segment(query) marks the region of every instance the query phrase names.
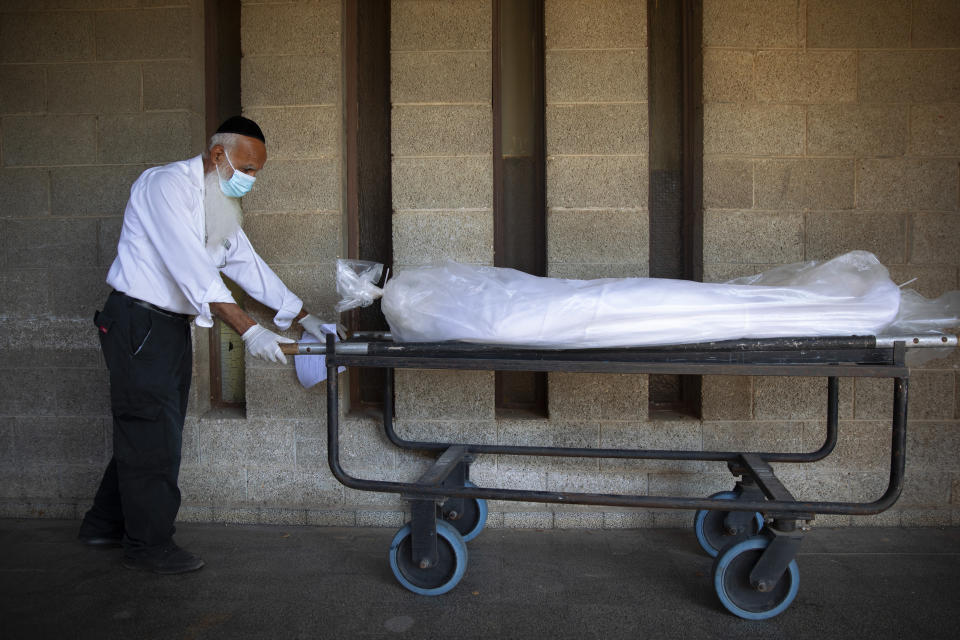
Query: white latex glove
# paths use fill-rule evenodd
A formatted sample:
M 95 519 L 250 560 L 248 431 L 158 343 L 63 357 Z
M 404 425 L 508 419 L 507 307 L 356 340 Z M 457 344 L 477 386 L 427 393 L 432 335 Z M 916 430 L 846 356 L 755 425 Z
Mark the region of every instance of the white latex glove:
M 321 320 L 312 314 L 308 314 L 298 321 L 301 326 L 315 337 L 320 338 L 324 335 L 323 324 Z
M 293 343 L 294 340 L 276 334 L 257 324 L 248 329 L 241 337 L 244 341 L 247 351 L 252 355 L 268 361 L 284 364 L 288 363 L 286 357 L 281 350 L 279 345 L 283 343 Z

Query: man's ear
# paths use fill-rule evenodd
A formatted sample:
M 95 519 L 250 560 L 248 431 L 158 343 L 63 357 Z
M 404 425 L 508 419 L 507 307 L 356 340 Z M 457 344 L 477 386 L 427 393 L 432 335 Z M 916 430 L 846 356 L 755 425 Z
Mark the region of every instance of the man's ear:
M 215 144 L 210 150 L 209 155 L 212 162 L 219 164 L 223 158 L 224 152 L 224 148 L 222 144 Z

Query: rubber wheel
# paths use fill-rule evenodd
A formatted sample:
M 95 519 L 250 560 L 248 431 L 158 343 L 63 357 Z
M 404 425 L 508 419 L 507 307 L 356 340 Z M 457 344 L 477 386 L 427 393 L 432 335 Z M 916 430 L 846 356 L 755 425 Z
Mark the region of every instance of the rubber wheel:
M 750 573 L 769 544 L 767 537 L 758 536 L 735 544 L 723 551 L 715 560 L 713 570 L 714 587 L 724 607 L 736 616 L 750 620 L 763 620 L 771 618 L 783 612 L 793 601 L 797 594 L 799 586 L 799 570 L 796 560 L 791 560 L 786 571 L 772 590 L 765 592 L 758 591 L 750 583 Z
M 724 525 L 724 520 L 730 511 L 710 510 L 698 510 L 695 517 L 694 526 L 698 542 L 705 552 L 712 557 L 716 557 L 721 550 L 732 543 L 743 541 L 758 534 L 764 525 L 763 517 L 758 513 L 754 514 L 753 525 L 746 530 L 735 534 L 730 534 Z M 738 496 L 734 491 L 718 492 L 710 496 L 711 499 L 736 500 Z
M 451 518 L 448 510 L 443 507 L 439 507 L 441 517 L 455 528 L 461 535 L 465 543 L 477 537 L 484 528 L 487 519 L 488 511 L 487 501 L 483 499 L 466 498 L 462 500 L 463 512 L 457 514 L 455 518 Z M 473 483 L 467 481 L 464 486 L 469 487 L 476 487 Z
M 441 520 L 437 523 L 437 532 L 438 562 L 432 567 L 423 570 L 412 558 L 411 527 L 409 523 L 399 530 L 392 542 L 389 552 L 389 563 L 395 577 L 406 589 L 421 595 L 434 596 L 446 593 L 457 585 L 465 573 L 467 562 L 467 547 L 458 531 L 447 522 Z

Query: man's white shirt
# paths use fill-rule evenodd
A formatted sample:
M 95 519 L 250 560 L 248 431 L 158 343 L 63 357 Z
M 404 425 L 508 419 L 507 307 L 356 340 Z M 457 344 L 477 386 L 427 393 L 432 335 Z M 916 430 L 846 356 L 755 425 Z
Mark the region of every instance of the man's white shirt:
M 210 255 L 205 245 L 203 158 L 198 157 L 148 169 L 132 185 L 118 245 L 118 254 L 107 275 L 107 283 L 120 292 L 174 312 L 196 316 L 197 326 L 208 327 L 213 324 L 209 303 L 234 303 L 234 298 L 220 277 L 221 272 L 239 285 L 246 293 L 266 306 L 278 310 L 273 322 L 282 329 L 287 329 L 302 307 L 302 301 L 287 288 L 280 279 L 257 254 L 243 230 L 239 229 Z

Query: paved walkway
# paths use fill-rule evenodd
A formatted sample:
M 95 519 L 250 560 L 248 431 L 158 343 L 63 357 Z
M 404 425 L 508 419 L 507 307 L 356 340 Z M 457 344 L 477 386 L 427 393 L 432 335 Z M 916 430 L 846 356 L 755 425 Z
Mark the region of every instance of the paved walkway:
M 398 586 L 386 561 L 393 530 L 184 524 L 179 527 L 177 542 L 204 557 L 208 565 L 198 573 L 166 577 L 126 570 L 120 565 L 121 551 L 89 549 L 74 540 L 78 522 L 42 520 L 0 520 L 0 538 L 6 551 L 0 561 L 0 639 L 93 638 L 155 639 L 418 638 L 457 639 L 532 638 L 712 638 L 756 640 L 772 638 L 953 639 L 960 635 L 960 529 L 815 529 L 805 538 L 798 560 L 801 577 L 799 595 L 786 613 L 765 622 L 749 622 L 730 615 L 719 604 L 710 580 L 712 560 L 699 549 L 691 530 L 486 530 L 469 545 L 469 565 L 463 581 L 449 594 L 433 598 L 415 595 Z

